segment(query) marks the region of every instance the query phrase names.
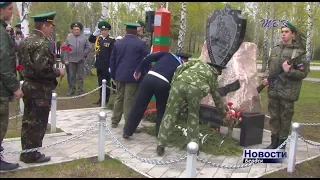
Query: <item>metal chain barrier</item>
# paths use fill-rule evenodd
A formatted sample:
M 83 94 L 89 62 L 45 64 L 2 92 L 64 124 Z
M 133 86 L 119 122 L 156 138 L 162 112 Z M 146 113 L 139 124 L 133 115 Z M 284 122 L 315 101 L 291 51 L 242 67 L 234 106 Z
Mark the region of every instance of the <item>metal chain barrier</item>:
M 300 125 L 305 126 L 320 126 L 320 123 L 299 123 Z
M 9 118 L 9 120 L 15 119 L 16 118 L 24 116 L 22 115 L 24 114 L 20 114 Z
M 228 169 L 239 169 L 248 167 L 253 166 L 253 165 L 258 163 L 259 162 L 255 163 L 246 163 L 239 165 L 225 165 L 212 162 L 209 161 L 202 158 L 198 156 L 197 159 L 198 160 L 201 162 L 209 165 L 212 166 L 219 168 Z M 280 149 L 288 143 L 288 141 L 292 138 L 291 134 L 282 144 L 273 151 L 278 151 L 276 150 Z
M 80 95 L 79 96 L 65 97 L 57 97 L 57 99 L 65 100 L 70 99 L 74 99 L 78 98 L 83 97 L 92 93 L 100 89 L 101 88 L 103 87 L 101 86 L 98 87 L 91 91 Z
M 62 141 L 49 145 L 41 147 L 31 149 L 21 150 L 23 151 L 9 152 L 1 152 L 0 154 L 3 155 L 10 154 L 15 155 L 24 153 L 35 152 L 39 150 L 40 150 L 53 147 L 58 145 L 63 144 L 70 141 L 77 139 L 83 136 L 85 133 L 95 130 L 96 126 L 98 126 L 99 123 L 96 123 L 93 125 L 88 129 L 81 132 L 77 135 Z
M 312 140 L 308 140 L 304 138 L 300 135 L 298 137 L 303 141 L 308 144 L 314 146 L 320 147 L 320 143 L 311 141 Z
M 134 158 L 146 163 L 156 165 L 168 165 L 184 161 L 185 159 L 186 161 L 187 156 L 186 154 L 182 155 L 183 156 L 178 159 L 166 160 L 164 160 L 158 161 L 140 157 L 137 155 L 135 155 L 131 152 L 125 147 L 124 146 L 112 133 L 106 124 L 104 122 L 104 126 L 106 127 L 107 132 L 115 143 L 119 145 L 122 148 L 129 154 L 130 154 L 131 158 Z

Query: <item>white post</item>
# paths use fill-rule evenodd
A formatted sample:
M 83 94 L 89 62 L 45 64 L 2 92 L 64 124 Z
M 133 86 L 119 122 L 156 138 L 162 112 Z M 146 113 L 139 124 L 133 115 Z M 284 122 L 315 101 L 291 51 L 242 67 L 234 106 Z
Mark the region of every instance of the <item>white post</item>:
M 295 168 L 296 155 L 298 139 L 299 131 L 300 124 L 298 123 L 293 123 L 292 126 L 292 130 L 290 144 L 289 155 L 288 159 L 288 163 L 287 172 L 292 174 Z
M 19 102 L 20 104 L 20 114 L 23 114 L 24 112 L 24 105 L 23 98 L 20 98 Z M 22 84 L 23 86 L 24 81 L 20 81 L 20 89 L 22 89 Z
M 166 2 L 166 8 L 168 11 L 169 2 Z
M 57 95 L 56 93 L 52 93 L 52 97 L 51 110 L 51 133 L 55 133 L 56 131 L 56 117 L 57 101 Z
M 99 115 L 99 131 L 98 148 L 98 161 L 100 161 L 100 162 L 105 160 L 105 142 L 106 130 L 104 125 L 106 122 L 106 113 L 104 112 L 100 112 Z
M 101 103 L 101 107 L 104 108 L 105 107 L 106 97 L 106 84 L 107 82 L 104 78 L 102 81 L 102 94 Z
M 199 148 L 198 144 L 194 142 L 190 142 L 187 147 L 187 164 L 186 168 L 187 172 L 187 177 L 185 178 L 195 178 L 196 176 L 196 169 L 197 153 Z

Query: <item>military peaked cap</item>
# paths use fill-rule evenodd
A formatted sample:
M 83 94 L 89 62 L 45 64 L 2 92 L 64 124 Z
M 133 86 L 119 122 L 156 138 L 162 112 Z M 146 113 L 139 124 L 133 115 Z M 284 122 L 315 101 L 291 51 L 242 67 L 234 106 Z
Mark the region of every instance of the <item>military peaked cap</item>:
M 79 27 L 81 31 L 82 29 L 83 31 L 83 26 L 80 22 L 76 22 L 71 24 L 71 29 L 73 29 L 75 27 Z
M 13 2 L 0 2 L 0 8 L 3 7 L 4 7 L 12 3 Z
M 175 54 L 177 55 L 176 56 L 187 59 L 188 59 L 193 55 L 189 54 L 180 52 Z
M 20 23 L 14 26 L 17 28 L 21 28 L 21 24 Z
M 106 29 L 110 30 L 111 29 L 111 25 L 106 21 L 101 21 L 100 23 L 99 21 L 98 28 L 101 29 Z
M 54 24 L 54 20 L 56 13 L 57 12 L 48 12 L 50 13 L 45 13 L 33 16 L 31 17 L 33 18 L 35 22 L 48 22 L 54 25 L 56 24 Z
M 145 23 L 143 21 L 139 20 L 135 22 L 137 23 L 141 26 L 145 26 Z
M 125 22 L 127 23 L 123 23 L 125 24 L 127 28 L 131 28 L 136 29 L 138 27 L 140 27 L 140 24 L 136 23 L 129 22 Z

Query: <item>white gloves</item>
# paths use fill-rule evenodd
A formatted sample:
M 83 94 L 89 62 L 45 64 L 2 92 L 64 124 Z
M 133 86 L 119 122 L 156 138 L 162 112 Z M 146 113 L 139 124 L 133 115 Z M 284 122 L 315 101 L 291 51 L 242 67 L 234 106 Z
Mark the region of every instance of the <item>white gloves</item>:
M 96 29 L 93 34 L 94 36 L 98 36 L 100 33 L 100 29 Z

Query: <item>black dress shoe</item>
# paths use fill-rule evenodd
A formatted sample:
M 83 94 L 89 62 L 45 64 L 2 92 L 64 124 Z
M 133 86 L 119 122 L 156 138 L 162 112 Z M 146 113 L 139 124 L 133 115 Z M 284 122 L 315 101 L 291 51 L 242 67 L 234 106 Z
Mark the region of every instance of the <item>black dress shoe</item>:
M 30 163 L 42 163 L 47 162 L 51 160 L 51 157 L 47 156 L 43 155 L 45 154 L 40 154 L 42 155 L 36 157 L 35 159 L 31 159 L 21 156 L 20 157 L 20 161 L 21 161 L 27 164 Z
M 0 171 L 7 171 L 16 169 L 20 166 L 19 165 L 18 163 L 9 163 L 5 161 L 1 160 L 0 161 Z
M 129 135 L 123 134 L 123 138 L 125 139 L 129 139 Z

